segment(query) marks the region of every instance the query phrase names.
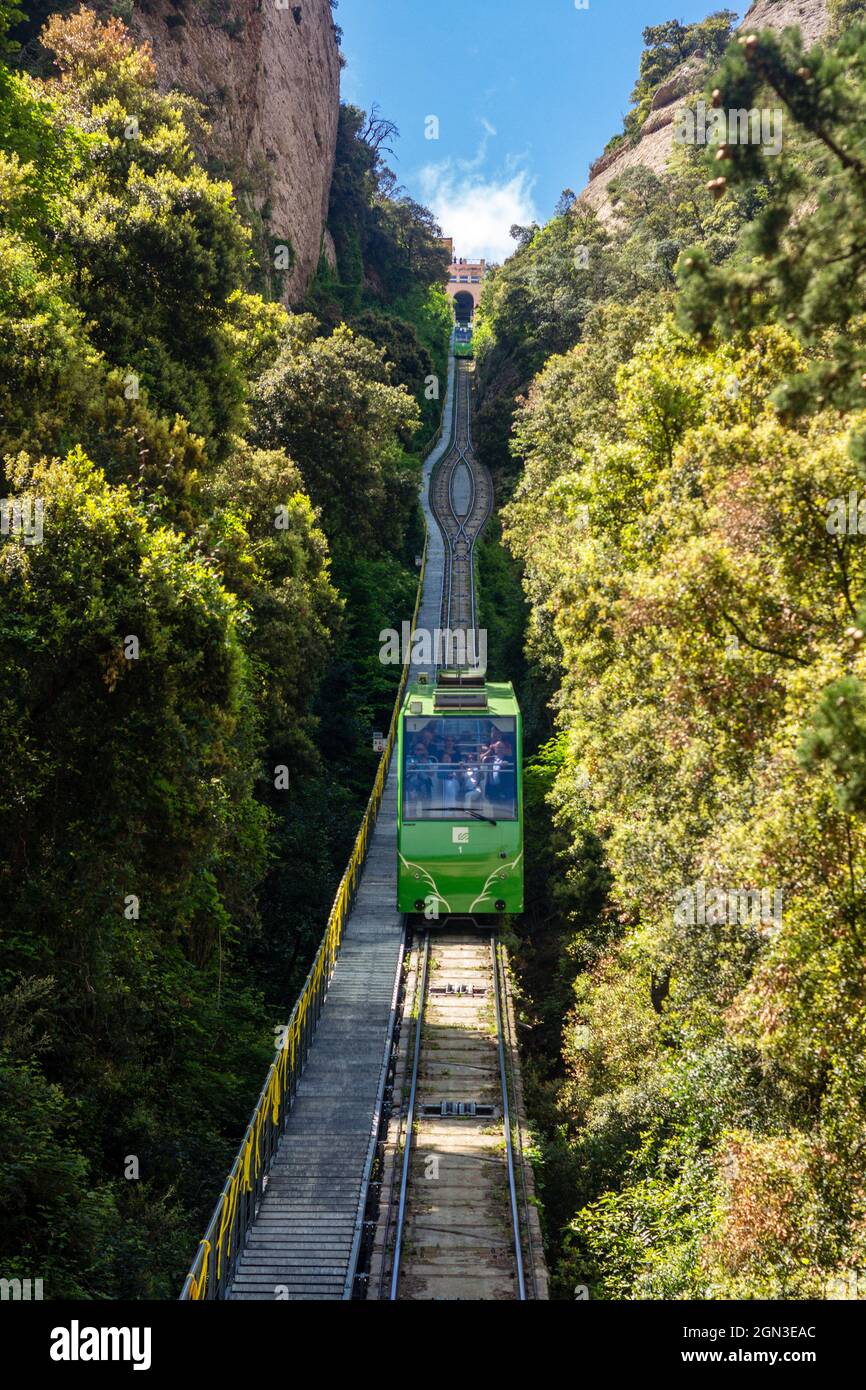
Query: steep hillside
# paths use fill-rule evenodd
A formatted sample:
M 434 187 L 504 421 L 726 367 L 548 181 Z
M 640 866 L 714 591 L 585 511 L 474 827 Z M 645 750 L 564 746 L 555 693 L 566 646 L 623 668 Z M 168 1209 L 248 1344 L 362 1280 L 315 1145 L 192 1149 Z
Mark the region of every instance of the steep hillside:
M 551 702 L 557 732 L 526 765 L 526 911 L 516 928 L 527 1093 L 538 1142 L 552 1296 L 565 1300 L 831 1300 L 863 1298 L 856 1272 L 866 1268 L 864 922 L 866 910 L 866 561 L 855 511 L 864 483 L 866 163 L 866 28 L 861 7 L 830 0 L 831 35 L 805 59 L 802 43 L 779 39 L 782 5 L 752 11 L 745 30 L 761 36 L 707 64 L 701 34 L 675 21 L 647 28 L 626 131 L 652 119 L 692 53 L 725 110 L 779 105 L 787 135 L 781 147 L 731 144 L 719 197 L 709 186 L 715 151 L 686 150 L 665 169 L 629 168 L 619 182 L 615 219 L 600 230 L 591 207 L 563 196 L 556 217 L 528 235 L 485 285 L 475 346 L 483 393 L 475 439 L 514 490 L 500 514 L 504 544 L 518 563 L 530 608 L 527 653 L 558 686 Z M 493 430 L 519 390 L 512 431 Z
M 330 0 L 308 0 L 281 8 L 255 0 L 209 0 L 193 5 L 161 0 L 144 0 L 134 8 L 132 28 L 152 45 L 162 88 L 180 87 L 204 101 L 214 132 L 207 152 L 234 181 L 245 214 L 260 222 L 260 253 L 282 242 L 291 248 L 291 265 L 279 288 L 289 304 L 301 299 L 319 261 L 328 204 L 338 123 L 340 62 Z
M 6 1281 L 45 1269 L 47 1298 L 174 1298 L 235 1153 L 273 1053 L 272 1020 L 288 1014 L 318 945 L 378 765 L 368 729 L 388 721 L 400 668 L 379 662 L 377 633 L 413 609 L 420 412 L 369 339 L 265 301 L 249 285 L 248 238 L 230 184 L 210 177 L 191 149 L 193 123 L 176 95 L 160 91 L 149 45 L 135 43 L 119 17 L 76 4 L 50 18 L 50 0 L 28 17 L 18 45 L 6 33 L 15 14 L 0 0 L 0 497 L 16 499 L 0 536 L 0 741 L 32 753 L 24 799 L 9 781 L 0 788 L 0 1268 Z M 192 21 L 167 40 L 149 10 L 164 89 L 174 78 L 201 92 L 222 81 L 224 164 L 247 147 L 285 151 L 273 168 L 272 192 L 299 199 L 296 242 L 310 265 L 322 228 L 329 160 L 312 161 L 317 129 L 324 145 L 337 84 L 323 26 L 305 36 L 309 6 L 281 34 L 263 13 L 233 40 Z M 409 308 L 423 311 L 442 270 L 430 257 L 420 262 L 422 209 L 376 206 L 379 241 Z M 397 371 L 431 366 L 405 329 Z M 376 151 L 348 133 L 342 152 L 374 166 Z M 356 184 L 358 221 L 379 182 Z M 248 123 L 238 123 L 246 91 L 253 107 Z M 414 248 L 402 261 L 395 227 Z
M 683 64 L 655 91 L 649 116 L 643 125 L 637 142 L 618 145 L 592 164 L 590 182 L 579 197 L 594 209 L 603 222 L 609 221 L 613 215 L 607 191 L 610 182 L 630 167 L 643 166 L 661 174 L 671 153 L 674 117 L 683 100 L 703 88 L 703 66 L 696 54 Z M 827 0 L 756 0 L 743 19 L 739 28 L 780 30 L 793 25 L 799 26 L 806 44 L 815 42 L 827 30 L 828 18 Z

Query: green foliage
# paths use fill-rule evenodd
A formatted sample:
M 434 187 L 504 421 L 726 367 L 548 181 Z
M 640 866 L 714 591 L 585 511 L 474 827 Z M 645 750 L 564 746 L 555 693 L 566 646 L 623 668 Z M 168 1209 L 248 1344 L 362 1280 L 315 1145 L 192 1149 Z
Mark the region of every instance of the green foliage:
M 248 237 L 233 208 L 231 186 L 212 182 L 196 165 L 187 130 L 192 108 L 186 99 L 158 94 L 152 60 L 132 44 L 117 20 L 102 28 L 88 10 L 64 20 L 54 18 L 45 33 L 61 67 L 61 76 L 43 85 L 54 101 L 47 101 L 30 79 L 0 69 L 0 106 L 8 111 L 8 138 L 0 164 L 0 193 L 7 230 L 27 240 L 45 274 L 87 323 L 87 338 L 111 365 L 134 377 L 169 418 L 177 412 L 219 452 L 217 441 L 244 424 L 245 377 L 237 348 L 248 259 Z M 32 296 L 41 290 L 20 271 L 17 282 Z
M 46 1297 L 174 1297 L 247 1121 L 273 1050 L 273 1023 L 284 1021 L 318 944 L 374 770 L 369 731 L 388 717 L 399 673 L 378 663 L 378 633 L 411 613 L 417 575 L 406 559 L 418 544 L 417 465 L 407 452 L 420 412 L 373 340 L 287 312 L 250 292 L 250 242 L 228 185 L 207 177 L 192 149 L 204 131 L 195 102 L 158 92 L 152 59 L 116 18 L 102 25 L 89 9 L 41 26 L 1 9 L 0 28 L 18 19 L 19 71 L 0 63 L 0 496 L 11 499 L 0 548 L 0 731 L 18 761 L 0 793 L 0 1188 L 0 1250 L 6 1276 L 46 1277 Z M 408 245 L 414 222 L 405 210 L 382 216 L 403 256 L 393 273 L 402 296 L 381 301 L 367 323 L 417 390 L 442 353 L 444 295 L 426 278 L 424 245 Z M 15 527 L 12 502 L 40 517 L 44 534 L 34 541 Z
M 847 27 L 855 23 L 862 23 L 866 17 L 866 6 L 862 0 L 829 0 L 828 7 L 828 12 L 830 23 L 830 31 L 833 36 L 837 36 Z
M 68 1139 L 74 1123 L 74 1108 L 58 1085 L 48 1083 L 37 1063 L 9 1055 L 0 1052 L 0 1188 L 3 1216 L 0 1228 L 6 1278 L 43 1278 L 46 1298 L 86 1298 L 112 1281 L 112 1233 L 119 1227 L 116 1198 L 107 1184 L 93 1185 L 87 1159 Z M 33 1222 L 33 1212 L 37 1208 L 44 1214 L 42 1222 Z
M 49 255 L 60 227 L 63 201 L 92 142 L 84 132 L 60 125 L 55 105 L 40 95 L 29 78 L 0 65 L 0 126 L 5 132 L 0 170 L 0 209 L 5 230 L 20 234 L 37 244 L 43 255 Z
M 822 1138 L 846 1117 L 860 1069 L 860 1011 L 850 1013 L 862 908 L 863 832 L 834 810 L 826 778 L 811 784 L 794 759 L 789 730 L 807 719 L 816 688 L 852 659 L 848 594 L 861 590 L 866 572 L 856 540 L 834 538 L 825 527 L 828 499 L 847 494 L 855 476 L 843 432 L 826 418 L 801 436 L 780 425 L 770 402 L 773 387 L 798 361 L 797 347 L 778 330 L 710 354 L 667 322 L 620 368 L 613 414 L 582 375 L 586 346 L 548 364 L 522 413 L 518 436 L 528 467 L 507 517 L 507 539 L 526 565 L 534 647 L 563 668 L 562 708 L 571 751 L 554 785 L 576 848 L 590 826 L 603 833 L 612 905 L 630 929 L 627 948 L 603 956 L 594 981 L 580 975 L 574 1024 L 588 1029 L 589 1043 L 566 1057 L 567 1083 L 558 1099 L 586 1174 L 587 1145 L 605 1159 L 576 1193 L 580 1208 L 559 1278 L 589 1283 L 604 1297 L 701 1297 L 707 1283 L 732 1290 L 738 1273 L 727 1251 L 742 1234 L 694 1197 L 706 1188 L 706 1166 L 721 1163 L 720 1140 L 707 1131 L 697 1149 L 667 1138 L 669 1174 L 659 1156 L 645 1169 L 627 1163 L 667 1085 L 664 1046 L 681 1048 L 678 1074 L 688 1085 L 714 1049 L 751 1059 L 750 1104 L 789 1130 L 814 1115 L 804 1137 L 813 1164 Z M 698 880 L 725 885 L 784 884 L 785 919 L 778 939 L 759 927 L 679 927 L 673 910 L 679 888 Z M 859 668 L 853 705 L 832 682 L 806 760 L 828 757 L 845 775 L 843 807 L 856 807 L 856 768 L 844 750 L 861 737 Z M 809 1188 L 804 1197 L 841 1231 L 845 1258 L 854 1257 L 856 1197 Z M 742 1124 L 742 1098 L 725 1111 L 716 1085 L 708 1097 L 691 1096 L 686 1113 L 691 1124 L 706 1124 L 708 1104 L 729 1125 Z M 843 964 L 806 967 L 809 938 L 832 930 Z M 763 1292 L 790 1286 L 784 1241 Z M 800 1291 L 815 1287 L 826 1252 L 813 1245 Z M 605 942 L 590 914 L 576 937 Z M 633 1032 L 639 1007 L 650 1034 Z M 635 1246 L 628 1233 L 646 1229 Z
M 823 692 L 821 700 L 806 729 L 799 749 L 800 759 L 805 767 L 815 768 L 823 762 L 830 766 L 838 781 L 836 796 L 842 809 L 861 815 L 866 806 L 866 689 L 857 677 L 845 676 L 829 684 Z
M 418 423 L 418 410 L 404 386 L 393 387 L 383 352 L 342 324 L 329 338 L 317 337 L 317 322 L 309 315 L 292 319 L 284 346 L 272 368 L 259 379 L 252 400 L 254 441 L 264 448 L 284 448 L 299 465 L 314 503 L 321 507 L 327 533 L 336 531 L 362 539 L 389 534 L 396 549 L 400 549 L 409 515 L 415 504 L 413 472 L 406 467 L 398 436 L 407 436 Z
M 216 575 L 174 531 L 151 524 L 124 487 L 112 487 L 79 450 L 62 462 L 32 464 L 23 455 L 9 472 L 16 495 L 43 500 L 46 535 L 41 545 L 10 537 L 0 553 L 2 680 L 0 712 L 5 737 L 22 752 L 19 774 L 6 788 L 0 813 L 4 934 L 1 981 L 8 991 L 30 977 L 53 982 L 38 1054 L 47 1096 L 56 1096 L 70 1144 L 70 1183 L 94 1179 L 81 1216 L 96 1223 L 91 1237 L 77 1232 L 61 1277 L 94 1297 L 115 1287 L 142 1294 L 156 1281 L 163 1297 L 170 1291 L 179 1242 L 190 1237 L 188 1210 L 197 1204 L 196 1156 L 209 1172 L 225 1159 L 221 1125 L 239 1126 L 264 1036 L 255 1000 L 234 968 L 239 933 L 252 925 L 252 892 L 264 866 L 268 818 L 254 798 L 257 729 L 251 717 L 236 606 Z M 108 1251 L 93 1270 L 91 1244 L 118 1239 L 129 1203 L 124 1191 L 123 1160 L 136 1153 L 153 1200 L 166 1191 L 166 1168 L 181 1202 L 167 1222 L 162 1258 L 124 1283 Z M 73 1189 L 54 1185 L 63 1220 L 75 1222 Z M 209 1095 L 216 1072 L 223 1077 L 225 1102 L 214 1109 Z M 30 1208 L 30 1243 L 44 1241 L 43 1225 Z M 199 1047 L 203 1034 L 211 1040 L 205 1058 Z
M 529 391 L 532 378 L 552 355 L 565 353 L 579 342 L 595 338 L 599 314 L 632 308 L 636 323 L 654 321 L 672 301 L 676 282 L 675 267 L 681 251 L 699 238 L 712 265 L 724 261 L 735 249 L 740 229 L 762 204 L 762 188 L 744 187 L 737 196 L 718 205 L 707 188 L 704 164 L 694 149 L 680 148 L 665 179 L 638 165 L 611 182 L 610 195 L 619 216 L 611 232 L 602 227 L 592 211 L 578 201 L 536 233 L 484 284 L 476 340 L 479 376 L 478 441 L 486 460 L 507 490 L 514 484 L 514 468 L 510 460 L 509 437 L 514 420 L 515 400 Z M 598 345 L 585 359 L 592 372 Z
M 312 756 L 314 725 L 308 711 L 317 692 L 319 677 L 330 655 L 331 641 L 342 607 L 331 580 L 327 539 L 319 527 L 299 469 L 280 450 L 266 451 L 243 445 L 237 447 L 209 484 L 207 497 L 212 509 L 208 524 L 207 551 L 218 557 L 226 585 L 244 603 L 251 619 L 246 649 L 254 661 L 256 698 L 262 715 L 267 745 L 276 761 L 292 764 Z
M 525 599 L 521 590 L 518 568 L 503 546 L 498 521 L 493 518 L 475 549 L 477 571 L 476 586 L 480 626 L 488 632 L 488 677 L 493 680 L 510 680 L 519 686 L 524 673 L 523 638 L 527 617 Z M 522 712 L 526 718 L 525 702 L 521 702 Z M 524 741 L 530 743 L 524 726 Z
M 608 268 L 607 237 L 592 213 L 579 207 L 555 220 L 523 244 L 505 266 L 488 274 L 482 293 L 475 337 L 479 376 L 479 395 L 476 435 L 483 456 L 495 473 L 508 476 L 508 439 L 515 401 L 548 355 L 571 345 L 580 334 L 583 320 L 600 294 Z M 585 247 L 586 256 L 578 254 Z
M 370 340 L 383 350 L 395 381 L 406 386 L 412 396 L 421 406 L 428 425 L 438 418 L 440 408 L 435 401 L 425 401 L 425 392 L 433 367 L 432 359 L 426 347 L 422 345 L 417 331 L 411 322 L 394 314 L 365 310 L 353 318 L 352 330 Z
M 534 842 L 526 871 L 534 885 L 517 955 L 523 981 L 526 1072 L 534 1117 L 542 1132 L 539 1176 L 556 1297 L 585 1284 L 594 1298 L 826 1298 L 836 1277 L 863 1264 L 864 971 L 866 702 L 862 615 L 866 568 L 857 508 L 863 456 L 860 167 L 862 32 L 850 28 L 836 44 L 804 55 L 793 33 L 732 46 L 717 85 L 723 108 L 785 104 L 785 152 L 774 160 L 754 146 L 730 148 L 724 196 L 710 202 L 709 165 L 680 152 L 664 179 L 635 168 L 612 188 L 624 221 L 600 241 L 591 301 L 578 313 L 568 265 L 550 253 L 566 232 L 553 224 L 519 249 L 486 291 L 483 349 L 486 392 L 521 389 L 510 444 L 521 469 L 504 515 L 504 539 L 524 568 L 530 657 L 557 679 L 558 736 L 526 770 L 527 818 Z M 550 262 L 547 311 L 561 335 L 530 382 L 543 312 L 532 292 Z M 723 894 L 724 910 L 682 911 L 697 886 Z
M 334 328 L 342 321 L 387 349 L 397 382 L 407 386 L 420 408 L 424 434 L 428 438 L 438 421 L 441 405 L 426 393 L 426 378 L 432 370 L 444 388 L 453 311 L 444 290 L 447 256 L 440 243 L 441 231 L 428 210 L 405 196 L 383 158 L 397 132 L 392 123 L 382 118 L 374 106 L 369 115 L 347 104 L 341 106 L 327 226 L 337 255 L 333 267 L 323 252 L 317 274 L 307 294 L 307 306 L 326 327 Z
M 783 110 L 785 137 L 781 154 L 773 157 L 759 145 L 739 144 L 726 147 L 725 180 L 735 190 L 764 176 L 769 196 L 732 267 L 709 266 L 702 248 L 697 246 L 682 258 L 680 312 L 683 323 L 707 338 L 714 330 L 724 336 L 776 318 L 788 324 L 810 354 L 803 370 L 780 382 L 776 399 L 785 413 L 798 414 L 831 404 L 844 411 L 862 407 L 866 354 L 861 309 L 866 268 L 862 232 L 866 219 L 866 125 L 863 118 L 865 27 L 858 25 L 846 30 L 834 45 L 804 53 L 798 30 L 779 36 L 768 31 L 732 46 L 718 78 L 721 104 L 725 109 L 773 105 Z M 808 218 L 801 215 L 807 199 L 810 203 Z
M 722 10 L 713 13 L 705 20 L 686 25 L 676 19 L 645 27 L 643 31 L 644 49 L 640 58 L 639 77 L 630 97 L 634 104 L 625 119 L 625 134 L 635 138 L 649 113 L 653 95 L 659 86 L 690 58 L 698 59 L 698 67 L 689 80 L 696 86 L 700 72 L 716 66 L 728 43 L 737 17 L 734 11 Z
M 5 50 L 14 51 L 16 45 L 8 39 L 9 29 L 26 18 L 22 12 L 5 1 L 0 6 L 0 37 L 6 46 Z
M 331 288 L 344 310 L 361 308 L 366 282 L 371 285 L 373 298 L 393 299 L 411 292 L 416 284 L 444 283 L 448 256 L 440 243 L 441 231 L 429 211 L 403 193 L 382 155 L 390 152 L 390 142 L 398 133 L 394 124 L 381 117 L 374 106 L 369 114 L 345 103 L 341 105 L 328 222 L 336 250 L 338 272 Z

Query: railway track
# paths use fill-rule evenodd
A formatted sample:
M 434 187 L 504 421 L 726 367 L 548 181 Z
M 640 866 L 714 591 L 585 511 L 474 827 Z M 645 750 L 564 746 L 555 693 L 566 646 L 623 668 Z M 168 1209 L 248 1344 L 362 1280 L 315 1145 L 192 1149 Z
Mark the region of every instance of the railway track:
M 367 814 L 314 965 L 184 1284 L 181 1299 L 477 1299 L 547 1298 L 547 1279 L 530 1169 L 522 1154 L 522 1103 L 505 946 L 466 917 L 443 934 L 415 930 L 396 909 L 397 768 L 392 764 L 382 776 L 377 813 Z M 471 365 L 455 361 L 449 373 L 449 441 L 430 475 L 426 515 L 439 526 L 444 541 L 431 546 L 417 616 L 419 628 L 440 625 L 469 639 L 470 651 L 478 652 L 473 548 L 492 510 L 492 481 L 471 447 Z M 419 677 L 433 674 L 432 665 L 415 664 Z
M 473 449 L 471 425 L 472 403 L 472 366 L 467 362 L 458 360 L 456 364 L 456 392 L 454 429 L 449 450 L 433 471 L 430 487 L 430 505 L 443 536 L 446 552 L 440 616 L 440 629 L 455 634 L 456 660 L 446 652 L 443 665 L 477 665 L 479 648 L 474 575 L 474 553 L 476 541 L 493 511 L 493 489 L 489 471 L 476 457 Z
M 381 1136 L 374 1198 L 366 1224 L 373 1235 L 365 1286 L 366 1297 L 391 1301 L 451 1299 L 517 1301 L 547 1297 L 547 1278 L 530 1168 L 523 1150 L 522 1098 L 505 948 L 495 934 L 466 917 L 442 933 L 423 928 L 411 933 L 405 959 L 402 1018 L 392 1069 L 390 1117 Z M 430 476 L 429 503 L 446 545 L 439 625 L 463 641 L 469 659 L 440 658 L 439 664 L 475 666 L 487 649 L 479 640 L 474 573 L 474 546 L 493 510 L 492 479 L 472 447 L 472 366 L 457 360 L 454 424 L 449 448 Z
M 516 1090 L 519 1075 L 503 947 L 494 934 L 476 929 L 470 922 L 465 931 L 417 934 L 409 949 L 402 1048 L 394 1084 L 400 1103 L 382 1170 L 378 1243 L 372 1263 L 367 1297 L 391 1301 L 468 1300 L 522 1301 L 547 1296 L 536 1211 L 531 1200 Z

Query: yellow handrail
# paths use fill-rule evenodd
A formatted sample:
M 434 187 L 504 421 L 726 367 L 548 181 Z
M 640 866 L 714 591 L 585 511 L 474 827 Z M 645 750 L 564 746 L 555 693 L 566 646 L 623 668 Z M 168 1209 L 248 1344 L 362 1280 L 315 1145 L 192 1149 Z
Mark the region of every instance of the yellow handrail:
M 282 1127 L 286 1098 L 290 1095 L 305 1054 L 304 1029 L 312 1005 L 320 1008 L 336 962 L 373 826 L 377 819 L 396 738 L 399 713 L 408 678 L 409 664 L 404 662 L 386 742 L 350 858 L 339 884 L 320 946 L 290 1018 L 281 1047 L 277 1051 L 245 1135 L 181 1293 L 181 1300 L 205 1300 L 210 1287 L 209 1277 L 215 1278 L 216 1296 L 227 1281 L 228 1273 L 223 1277 L 223 1255 L 228 1264 L 233 1248 L 238 1251 L 241 1239 L 233 1240 L 241 1196 L 254 1197 L 272 1155 L 272 1140 Z M 426 570 L 427 544 L 426 537 L 409 637 L 415 632 Z M 262 1133 L 267 1135 L 266 1152 L 262 1153 Z M 251 1224 L 249 1212 L 243 1226 Z

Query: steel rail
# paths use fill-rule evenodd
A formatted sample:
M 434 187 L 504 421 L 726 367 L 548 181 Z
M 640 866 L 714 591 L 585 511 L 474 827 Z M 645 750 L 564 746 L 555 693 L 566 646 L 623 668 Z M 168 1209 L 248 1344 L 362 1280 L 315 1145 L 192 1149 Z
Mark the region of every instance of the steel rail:
M 440 609 L 441 621 L 449 631 L 462 625 L 455 604 L 456 543 L 462 539 L 466 547 L 466 573 L 465 594 L 457 587 L 457 596 L 464 599 L 469 611 L 463 619 L 473 633 L 475 653 L 477 657 L 477 600 L 474 569 L 475 545 L 492 512 L 493 489 L 486 471 L 474 456 L 471 423 L 471 395 L 469 373 L 458 366 L 456 375 L 453 429 L 447 452 L 434 469 L 429 486 L 430 507 L 443 536 L 445 552 Z M 395 1218 L 389 1300 L 397 1302 L 410 1176 L 423 1028 L 429 972 L 430 931 L 424 933 L 423 957 L 416 981 L 416 1013 L 410 1093 L 407 1106 L 397 1214 Z M 507 1010 L 503 1006 L 503 977 L 499 959 L 499 943 L 491 937 L 491 957 L 510 1213 L 514 1240 L 516 1285 L 520 1302 L 527 1299 L 511 1122 L 505 1028 Z M 453 501 L 453 478 L 461 460 L 469 469 L 472 489 L 469 508 L 464 517 L 458 517 Z M 391 1185 L 386 1223 L 386 1249 L 394 1195 Z M 524 1175 L 521 1171 L 523 1203 L 528 1202 Z M 509 1021 L 508 1051 L 514 1053 Z M 379 1287 L 385 1279 L 384 1255 Z
M 455 509 L 455 497 L 453 489 L 457 467 L 461 460 L 466 461 L 466 467 L 471 469 L 471 465 L 466 459 L 460 445 L 461 410 L 463 410 L 463 397 L 466 393 L 463 388 L 465 373 L 457 369 L 457 402 L 455 436 L 456 459 L 449 460 L 448 475 L 445 481 L 445 495 L 448 502 L 448 509 L 457 528 L 456 533 L 450 540 L 450 560 L 452 560 L 452 572 L 449 579 L 449 607 L 445 623 L 446 630 L 451 631 L 459 625 L 459 614 L 453 612 L 453 624 L 452 617 L 453 595 L 455 591 L 456 546 L 462 532 L 465 540 L 466 533 Z
M 439 472 L 435 478 L 435 488 L 431 486 L 430 503 L 435 517 L 442 533 L 446 549 L 446 564 L 443 571 L 443 587 L 440 608 L 440 625 L 450 632 L 453 599 L 455 556 L 455 542 L 459 535 L 453 537 L 445 522 L 440 495 L 444 491 L 445 502 L 455 524 L 458 520 L 454 511 L 451 492 L 451 484 L 456 460 L 451 457 L 459 448 L 458 436 L 460 420 L 462 375 L 458 369 L 455 382 L 455 405 L 453 429 L 448 452 L 438 466 Z
M 417 1009 L 412 1076 L 408 1105 L 398 1210 L 396 1224 L 389 1301 L 396 1301 L 399 1277 L 403 1235 L 414 1129 L 414 1120 L 424 1012 L 426 998 L 429 961 L 430 933 L 425 933 L 422 966 L 416 995 Z
M 520 1181 L 528 1257 L 528 1266 L 533 1298 L 538 1298 L 538 1284 L 536 1272 L 535 1253 L 530 1215 L 530 1205 L 526 1177 L 527 1161 L 523 1140 L 523 1130 L 518 1114 L 516 1121 L 518 1156 L 518 1168 L 520 1175 Z M 519 1064 L 519 1056 L 516 1036 L 513 1029 L 511 1011 L 508 1007 L 507 990 L 504 994 L 504 1018 L 508 1053 L 512 1063 L 512 1075 L 516 1075 Z
M 467 559 L 469 579 L 470 624 L 473 633 L 474 651 L 478 653 L 477 602 L 474 569 L 474 558 L 476 542 L 492 511 L 492 488 L 488 488 L 486 478 L 483 492 L 486 496 L 484 515 L 478 520 L 471 537 L 467 537 L 469 553 Z M 466 419 L 467 442 L 466 449 L 472 456 L 473 463 L 477 462 L 474 456 L 471 422 L 471 392 L 468 370 L 465 374 L 467 402 Z M 469 464 L 465 451 L 460 455 L 470 468 L 472 476 L 473 488 L 471 508 L 467 518 L 473 513 L 478 493 L 476 470 Z M 464 537 L 466 536 L 464 521 Z
M 510 1217 L 514 1244 L 514 1262 L 518 1301 L 528 1301 L 520 1211 L 517 1188 L 515 1151 L 513 1143 L 508 1068 L 506 1057 L 506 1040 L 511 1053 L 513 1048 L 504 990 L 504 973 L 500 958 L 501 947 L 497 939 L 491 936 L 490 954 L 497 1038 L 497 1045 Z M 391 1240 L 393 1251 L 389 1295 L 389 1301 L 397 1301 L 410 1180 L 419 1074 L 423 1045 L 423 1030 L 428 990 L 431 933 L 426 930 L 423 940 L 423 951 L 415 985 L 415 1023 L 410 1091 L 407 1105 L 397 1213 Z M 521 1173 L 523 1205 L 526 1210 L 526 1228 L 531 1240 L 525 1177 Z M 386 1242 L 393 1200 L 393 1189 L 389 1199 L 386 1227 Z M 530 1253 L 530 1273 L 535 1297 L 534 1263 Z M 384 1257 L 379 1286 L 384 1279 Z M 521 1163 L 525 1162 L 521 1139 Z
M 440 605 L 440 626 L 450 627 L 449 621 L 453 580 L 454 554 L 452 538 L 443 522 L 436 500 L 436 491 L 441 485 L 440 471 L 445 469 L 452 453 L 459 448 L 458 437 L 460 418 L 460 386 L 462 374 L 457 369 L 454 381 L 454 408 L 448 446 L 445 454 L 432 472 L 429 487 L 429 498 L 430 506 L 442 534 L 446 553 L 446 562 L 443 568 L 443 581 Z M 450 474 L 448 492 L 450 499 Z
M 477 600 L 474 571 L 474 562 L 475 542 L 489 519 L 493 509 L 493 495 L 492 482 L 485 478 L 486 501 L 484 514 L 479 523 L 472 543 L 470 556 L 472 621 L 473 630 L 477 633 Z M 470 394 L 470 407 L 467 412 L 467 428 L 468 450 L 474 456 L 474 443 L 472 437 L 472 426 L 471 393 Z
M 455 386 L 454 426 L 448 451 L 431 478 L 430 505 L 442 533 L 446 553 L 440 609 L 440 624 L 447 631 L 464 631 L 467 642 L 471 633 L 474 656 L 478 655 L 477 599 L 474 570 L 476 542 L 492 511 L 492 491 L 486 469 L 482 471 L 474 454 L 472 442 L 470 373 L 458 367 Z M 462 461 L 470 472 L 471 494 L 469 508 L 464 516 L 458 517 L 453 498 L 453 482 L 456 469 Z M 459 557 L 459 564 L 465 566 L 465 573 L 461 573 L 458 563 L 457 545 L 463 543 L 466 554 Z
M 526 1292 L 522 1251 L 522 1244 L 516 1188 L 508 1090 L 508 1077 L 504 1046 L 503 1015 L 501 992 L 502 978 L 499 963 L 499 942 L 491 937 L 491 955 L 493 972 L 494 992 L 503 1111 L 503 1122 L 511 1215 L 514 1234 L 515 1259 L 519 1300 L 526 1301 Z

